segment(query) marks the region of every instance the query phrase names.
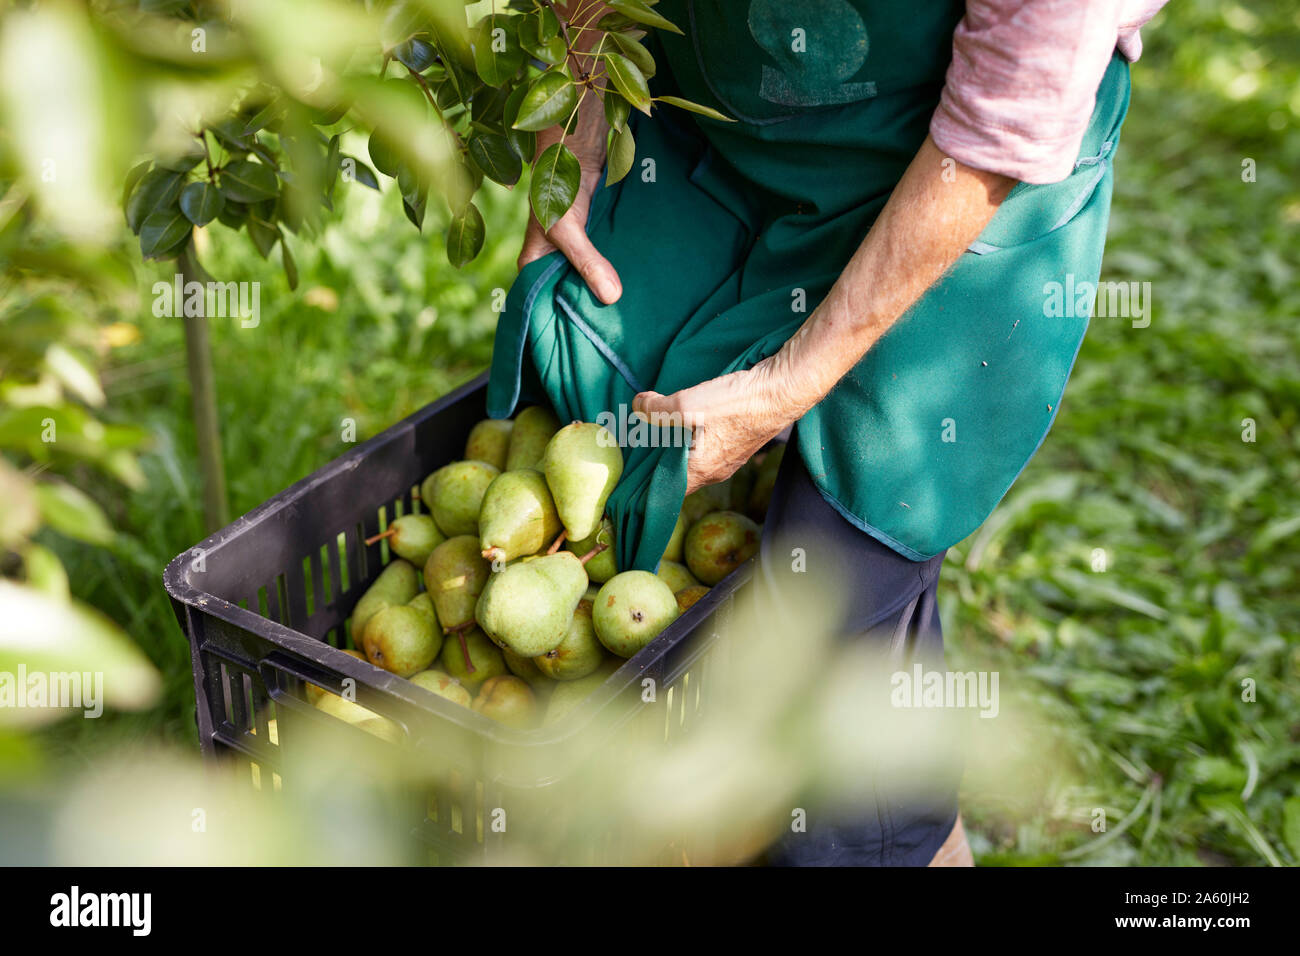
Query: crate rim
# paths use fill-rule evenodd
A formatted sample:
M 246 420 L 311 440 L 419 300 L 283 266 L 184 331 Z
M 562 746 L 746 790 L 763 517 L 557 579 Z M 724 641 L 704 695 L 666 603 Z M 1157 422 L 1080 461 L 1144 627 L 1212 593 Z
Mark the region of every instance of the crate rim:
M 752 557 L 717 584 L 687 612 L 682 614 L 633 657 L 625 660 L 595 691 L 554 725 L 525 729 L 510 728 L 450 701 L 319 639 L 202 590 L 190 582 L 186 566 L 198 550 L 210 556 L 252 524 L 287 507 L 339 472 L 355 469 L 374 450 L 405 435 L 414 426 L 485 386 L 489 373 L 484 371 L 317 469 L 178 554 L 164 567 L 163 586 L 174 602 L 244 630 L 252 630 L 272 641 L 282 650 L 309 659 L 326 648 L 327 666 L 417 709 L 434 711 L 438 716 L 504 744 L 515 746 L 553 746 L 586 731 L 590 722 L 575 719 L 584 713 L 594 714 L 643 675 L 673 646 L 689 636 L 689 631 L 735 593 L 751 576 L 757 559 Z M 692 662 L 713 644 L 713 635 L 698 635 Z M 182 624 L 188 641 L 195 641 L 189 623 Z

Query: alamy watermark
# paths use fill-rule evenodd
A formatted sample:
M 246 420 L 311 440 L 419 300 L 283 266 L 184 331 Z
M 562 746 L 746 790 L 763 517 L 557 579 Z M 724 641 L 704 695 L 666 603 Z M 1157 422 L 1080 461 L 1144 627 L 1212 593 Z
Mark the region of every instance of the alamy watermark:
M 1050 281 L 1043 286 L 1043 315 L 1049 318 L 1075 317 L 1120 318 L 1131 318 L 1133 328 L 1147 328 L 1151 322 L 1151 282 L 1087 281 L 1076 281 L 1074 274 L 1066 274 L 1064 282 Z
M 999 672 L 925 671 L 920 663 L 915 663 L 911 671 L 898 671 L 891 675 L 891 705 L 898 708 L 935 709 L 978 708 L 981 718 L 995 718 L 999 711 L 998 695 Z
M 176 273 L 172 282 L 158 281 L 152 287 L 154 298 L 152 312 L 155 317 L 203 317 L 212 318 L 239 317 L 243 328 L 256 328 L 260 323 L 260 281 L 226 282 L 211 281 L 204 283 L 193 280 L 185 282 L 182 274 Z
M 103 672 L 58 672 L 28 671 L 25 664 L 19 663 L 17 672 L 0 671 L 0 709 L 82 709 L 86 718 L 94 719 L 103 714 Z

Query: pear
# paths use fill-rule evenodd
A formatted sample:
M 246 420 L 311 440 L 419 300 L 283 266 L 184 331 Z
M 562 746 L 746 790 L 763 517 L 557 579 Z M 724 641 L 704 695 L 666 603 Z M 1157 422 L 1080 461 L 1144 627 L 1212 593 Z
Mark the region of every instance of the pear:
M 728 509 L 744 513 L 747 509 L 749 499 L 756 479 L 758 468 L 757 462 L 752 458 L 747 461 L 725 482 L 728 492 Z
M 439 529 L 448 537 L 478 533 L 478 522 L 482 499 L 490 484 L 501 472 L 490 464 L 477 461 L 461 461 L 449 464 L 430 474 L 421 485 L 420 499 L 429 509 Z
M 318 710 L 381 738 L 396 742 L 401 739 L 402 731 L 394 722 L 358 704 L 327 691 L 314 705 Z
M 621 657 L 629 658 L 644 647 L 679 616 L 680 612 L 673 591 L 662 579 L 646 571 L 627 571 L 619 574 L 603 585 L 594 604 L 593 620 L 597 636 L 606 649 Z
M 592 616 L 592 601 L 581 600 L 574 612 L 571 624 L 564 638 L 558 646 L 534 659 L 535 665 L 542 674 L 557 681 L 569 681 L 584 677 L 597 670 L 606 657 L 604 650 L 596 636 Z
M 585 539 L 597 530 L 608 498 L 622 473 L 623 455 L 613 434 L 598 424 L 574 422 L 557 431 L 546 447 L 542 467 L 568 537 L 574 540 Z
M 435 548 L 424 568 L 424 580 L 442 628 L 448 631 L 473 623 L 475 605 L 491 573 L 489 563 L 482 558 L 478 537 L 464 535 L 451 538 Z
M 392 552 L 419 568 L 423 567 L 433 549 L 446 538 L 438 528 L 433 518 L 423 514 L 412 514 L 399 517 L 383 532 L 366 539 L 365 544 L 369 546 L 382 539 L 387 539 Z
M 660 562 L 656 575 L 662 579 L 674 593 L 686 588 L 700 585 L 685 565 L 672 561 L 665 560 Z
M 588 583 L 582 559 L 568 551 L 559 551 L 528 562 L 519 562 L 492 576 L 478 600 L 475 616 L 480 626 L 493 641 L 525 657 L 533 658 L 556 647 L 564 638 L 576 607 Z
M 366 655 L 372 664 L 406 678 L 427 668 L 437 656 L 443 642 L 443 635 L 436 627 L 436 617 L 409 605 L 391 605 L 372 616 L 364 629 L 363 642 Z
M 607 658 L 592 674 L 582 678 L 557 684 L 548 702 L 544 724 L 549 725 L 561 719 L 599 688 L 618 668 L 622 662 Z
M 415 596 L 406 606 L 416 609 L 430 616 L 434 620 L 434 625 L 441 634 L 441 628 L 437 621 L 436 611 L 429 593 L 426 589 Z
M 385 607 L 395 604 L 405 604 L 417 595 L 419 574 L 413 565 L 402 559 L 395 559 L 388 564 L 354 606 L 348 630 L 357 649 L 362 650 L 362 636 L 365 625 L 374 614 Z
M 679 512 L 674 528 L 661 559 L 679 563 L 682 562 L 684 538 L 689 526 L 684 512 Z
M 512 651 L 508 647 L 501 650 L 508 670 L 525 681 L 537 692 L 547 692 L 554 681 L 543 673 L 533 659 L 520 656 Z
M 718 511 L 705 516 L 691 527 L 685 542 L 685 557 L 690 570 L 701 583 L 710 586 L 715 585 L 756 553 L 759 548 L 761 530 L 754 521 L 736 512 Z
M 503 675 L 490 678 L 482 686 L 472 705 L 474 711 L 506 725 L 519 729 L 529 728 L 536 723 L 538 714 L 536 697 L 526 682 L 513 675 Z
M 484 495 L 479 520 L 480 541 L 483 557 L 491 561 L 507 561 L 539 552 L 553 541 L 562 527 L 551 493 L 543 474 L 533 468 L 502 472 L 488 487 Z
M 710 588 L 700 585 L 695 585 L 675 592 L 675 597 L 679 608 L 683 613 L 687 611 L 710 591 Z
M 501 471 L 506 470 L 507 455 L 514 422 L 509 420 L 484 419 L 476 424 L 470 432 L 465 448 L 464 459 L 486 462 Z
M 730 493 L 725 483 L 705 486 L 686 496 L 681 511 L 689 534 L 689 528 L 704 515 L 714 511 L 723 510 L 729 507 Z
M 773 488 L 787 447 L 786 443 L 778 443 L 766 454 L 758 465 L 754 477 L 753 486 L 749 494 L 746 510 L 753 519 L 762 521 L 768 508 Z M 740 510 L 734 502 L 731 507 L 735 510 Z
M 514 421 L 506 461 L 506 470 L 539 467 L 548 442 L 559 428 L 559 422 L 551 412 L 539 406 L 531 406 L 519 412 Z
M 459 681 L 468 690 L 475 693 L 488 678 L 506 673 L 506 666 L 500 650 L 486 636 L 481 630 L 475 627 L 451 635 L 444 642 L 438 661 L 442 670 Z
M 413 683 L 456 704 L 467 708 L 471 707 L 472 695 L 458 680 L 441 670 L 435 669 L 428 669 L 413 675 L 408 679 Z
M 569 540 L 564 544 L 567 549 L 578 555 L 586 554 L 598 546 L 604 546 L 605 550 L 593 556 L 586 564 L 586 572 L 590 581 L 597 584 L 603 583 L 616 574 L 617 570 L 614 547 L 615 543 L 615 535 L 612 521 L 604 517 L 594 532 L 586 538 L 578 541 Z
M 331 692 L 314 684 L 308 683 L 305 686 L 306 699 L 309 704 L 315 705 L 320 698 L 324 695 Z M 347 654 L 368 662 L 368 658 L 361 651 L 350 649 L 343 649 L 343 653 Z

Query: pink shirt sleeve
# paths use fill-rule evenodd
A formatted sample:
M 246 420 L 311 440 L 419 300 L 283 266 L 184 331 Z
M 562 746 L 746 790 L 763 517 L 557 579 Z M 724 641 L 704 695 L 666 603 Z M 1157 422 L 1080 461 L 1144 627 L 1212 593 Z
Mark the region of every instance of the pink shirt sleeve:
M 1115 48 L 1134 60 L 1142 48 L 1138 30 L 1166 0 L 968 0 L 965 15 L 954 32 L 953 55 L 940 102 L 931 122 L 931 136 L 941 151 L 967 165 L 1031 183 L 1051 183 L 1070 174 L 1095 105 L 1095 94 Z

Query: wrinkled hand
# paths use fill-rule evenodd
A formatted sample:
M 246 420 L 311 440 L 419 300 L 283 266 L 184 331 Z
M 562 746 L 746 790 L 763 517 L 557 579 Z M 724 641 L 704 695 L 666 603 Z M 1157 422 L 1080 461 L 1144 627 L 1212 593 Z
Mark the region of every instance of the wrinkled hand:
M 654 423 L 685 425 L 693 429 L 693 438 L 688 467 L 688 494 L 701 487 L 727 479 L 757 451 L 799 417 L 805 410 L 794 403 L 776 376 L 772 360 L 767 359 L 748 370 L 734 372 L 666 396 L 653 392 L 642 392 L 634 398 L 633 409 Z
M 606 156 L 604 133 L 603 121 L 603 112 L 594 118 L 584 102 L 584 108 L 580 110 L 578 128 L 564 141 L 578 159 L 581 170 L 580 186 L 573 205 L 548 233 L 543 230 L 539 221 L 530 213 L 522 249 L 517 261 L 518 269 L 556 249 L 560 250 L 583 277 L 591 291 L 606 305 L 617 301 L 622 292 L 621 280 L 611 263 L 596 250 L 585 232 L 592 197 L 601 180 Z M 561 138 L 557 127 L 538 134 L 538 156 L 550 145 Z M 599 110 L 599 100 L 591 97 Z

